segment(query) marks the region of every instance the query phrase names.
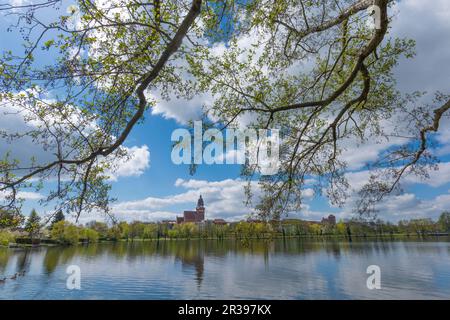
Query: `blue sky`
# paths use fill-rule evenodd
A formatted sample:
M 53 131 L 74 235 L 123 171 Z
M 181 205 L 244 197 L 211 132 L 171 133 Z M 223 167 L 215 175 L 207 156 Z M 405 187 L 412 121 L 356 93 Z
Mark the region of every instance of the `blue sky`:
M 189 119 L 195 119 L 200 115 L 202 105 L 207 97 L 200 96 L 188 101 L 173 99 L 169 101 L 160 100 L 154 109 L 148 112 L 144 122 L 135 128 L 125 143 L 134 155 L 130 161 L 121 165 L 112 182 L 112 196 L 117 198 L 117 202 L 113 205 L 113 213 L 120 219 L 153 221 L 163 219 L 173 219 L 184 210 L 194 209 L 198 195 L 202 194 L 205 200 L 207 218 L 225 218 L 229 220 L 243 219 L 252 210 L 244 205 L 243 181 L 239 179 L 240 166 L 236 165 L 200 165 L 195 175 L 191 176 L 187 165 L 174 165 L 171 160 L 172 141 L 171 136 L 173 130 L 184 126 Z M 433 4 L 427 1 L 416 0 L 400 1 L 393 11 L 394 15 L 392 35 L 411 37 L 417 41 L 417 57 L 412 60 L 402 60 L 396 70 L 396 76 L 399 88 L 404 92 L 411 92 L 417 90 L 432 92 L 439 90 L 447 92 L 450 81 L 450 2 L 446 0 L 432 0 Z M 441 124 L 441 132 L 436 138 L 439 143 L 435 152 L 441 162 L 439 171 L 431 173 L 431 178 L 426 181 L 409 180 L 405 181 L 403 194 L 390 197 L 380 204 L 380 218 L 394 221 L 405 218 L 424 217 L 436 218 L 442 210 L 450 210 L 450 122 L 447 116 Z M 349 183 L 356 189 L 365 176 L 364 163 L 373 160 L 390 145 L 369 144 L 362 148 L 351 146 L 346 156 L 352 170 L 349 174 Z M 352 196 L 344 208 L 335 208 L 330 206 L 326 198 L 315 196 L 311 192 L 305 202 L 303 210 L 291 216 L 313 220 L 317 220 L 330 213 L 336 214 L 338 218 L 349 218 L 352 214 L 352 206 L 355 200 Z M 11 20 L 2 16 L 0 22 L 0 45 L 2 49 L 15 49 L 16 33 L 4 33 Z M 27 199 L 23 210 L 27 214 L 34 206 L 42 215 L 50 209 L 40 207 L 37 200 L 41 195 L 31 192 L 23 195 Z M 30 146 L 10 146 L 2 145 L 0 152 L 11 149 L 20 153 L 29 150 Z M 83 222 L 102 217 L 102 215 L 89 215 L 81 217 Z M 0 117 L 0 126 L 9 126 L 3 121 Z

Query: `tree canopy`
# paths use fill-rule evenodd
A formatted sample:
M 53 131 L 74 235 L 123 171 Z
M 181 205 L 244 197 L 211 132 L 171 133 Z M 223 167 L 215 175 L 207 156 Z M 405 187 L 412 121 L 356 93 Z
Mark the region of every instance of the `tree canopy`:
M 51 226 L 52 226 L 57 223 L 61 221 L 64 221 L 65 219 L 65 217 L 62 211 L 63 210 L 58 210 L 55 215 L 54 215 L 52 220 L 51 222 Z
M 188 99 L 205 93 L 213 99 L 205 107 L 205 116 L 218 128 L 232 127 L 279 128 L 283 136 L 280 152 L 280 171 L 274 176 L 255 176 L 256 166 L 244 166 L 243 175 L 249 179 L 258 179 L 264 194 L 256 205 L 262 217 L 278 217 L 284 213 L 301 209 L 305 181 L 314 176 L 315 190 L 324 191 L 333 204 L 342 205 L 347 196 L 349 185 L 345 177 L 347 164 L 342 154 L 346 147 L 374 141 L 385 141 L 394 137 L 405 137 L 405 142 L 391 148 L 377 161 L 370 164 L 371 176 L 361 191 L 356 210 L 361 214 L 372 213 L 377 202 L 400 187 L 401 178 L 406 175 L 426 176 L 436 161 L 429 149 L 433 134 L 439 130 L 441 119 L 449 114 L 450 100 L 448 93 L 436 92 L 433 105 L 418 104 L 421 93 L 401 94 L 396 85 L 393 69 L 401 57 L 414 58 L 414 41 L 389 36 L 392 0 L 250 0 L 246 1 L 224 0 L 95 0 L 78 0 L 56 19 L 48 19 L 48 12 L 59 12 L 60 0 L 45 1 L 21 6 L 1 5 L 0 12 L 16 18 L 10 29 L 19 30 L 23 36 L 24 52 L 5 50 L 0 57 L 0 104 L 3 114 L 20 113 L 28 125 L 24 131 L 0 130 L 1 143 L 30 138 L 53 156 L 48 159 L 19 160 L 7 152 L 0 161 L 0 193 L 5 194 L 2 209 L 13 210 L 20 206 L 19 191 L 30 187 L 40 189 L 48 179 L 58 182 L 42 202 L 56 203 L 55 209 L 79 214 L 96 210 L 108 211 L 110 201 L 108 175 L 115 163 L 111 160 L 129 156 L 123 144 L 135 126 L 144 120 L 144 112 L 155 105 L 154 92 L 166 99 L 176 95 Z M 376 6 L 376 28 L 368 26 L 368 9 Z M 395 125 L 387 129 L 386 124 L 390 119 Z M 49 53 L 56 58 L 48 62 Z
M 33 239 L 35 235 L 39 233 L 41 226 L 40 221 L 41 219 L 35 209 L 33 209 L 30 214 L 25 224 L 24 229 L 26 231 L 29 233 L 31 239 Z

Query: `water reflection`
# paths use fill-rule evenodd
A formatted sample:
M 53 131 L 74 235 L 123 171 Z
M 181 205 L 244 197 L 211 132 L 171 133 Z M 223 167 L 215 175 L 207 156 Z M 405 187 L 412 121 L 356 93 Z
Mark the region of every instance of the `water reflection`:
M 299 239 L 283 239 L 272 241 L 252 241 L 248 243 L 228 240 L 216 241 L 163 241 L 103 243 L 70 247 L 50 247 L 15 249 L 0 248 L 0 279 L 25 270 L 25 276 L 0 284 L 0 299 L 61 299 L 171 299 L 220 298 L 229 299 L 250 298 L 294 299 L 407 298 L 450 298 L 450 244 L 447 239 L 423 241 L 333 241 L 326 239 L 311 241 Z M 66 268 L 72 264 L 80 265 L 82 272 L 82 291 L 70 291 L 65 288 Z M 369 291 L 365 283 L 367 278 L 366 269 L 369 264 L 378 264 L 382 269 L 382 290 Z
M 200 288 L 203 279 L 204 267 L 204 250 L 202 243 L 198 243 L 198 246 L 193 245 L 189 242 L 182 241 L 176 248 L 175 257 L 176 261 L 181 261 L 183 272 L 194 270 L 195 272 L 195 279 L 197 283 L 198 288 Z

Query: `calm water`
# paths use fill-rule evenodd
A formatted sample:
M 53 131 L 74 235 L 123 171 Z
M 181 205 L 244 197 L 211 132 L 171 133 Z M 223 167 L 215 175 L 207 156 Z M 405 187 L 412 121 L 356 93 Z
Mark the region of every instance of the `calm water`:
M 311 241 L 292 239 L 269 242 L 255 241 L 246 246 L 236 241 L 176 241 L 121 243 L 106 243 L 88 246 L 23 249 L 0 248 L 0 277 L 10 276 L 19 271 L 26 270 L 25 276 L 0 284 L 0 299 L 373 299 L 450 299 L 450 242 L 441 240 L 394 242 L 361 242 Z M 66 268 L 70 265 L 78 265 L 81 269 L 81 290 L 66 290 Z M 366 284 L 366 267 L 376 264 L 381 268 L 381 290 L 368 290 Z

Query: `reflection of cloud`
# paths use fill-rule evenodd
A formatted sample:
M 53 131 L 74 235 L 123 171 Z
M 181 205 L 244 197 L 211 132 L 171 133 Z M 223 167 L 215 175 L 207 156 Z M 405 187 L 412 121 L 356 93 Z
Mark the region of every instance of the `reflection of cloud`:
M 4 266 L 4 274 L 14 274 L 21 266 L 26 265 L 28 279 L 22 283 L 19 291 L 15 286 L 5 286 L 0 292 L 0 299 L 29 299 L 35 296 L 37 287 L 40 299 L 68 298 L 85 299 L 93 298 L 100 299 L 422 299 L 447 298 L 450 293 L 450 282 L 448 271 L 450 267 L 449 244 L 445 242 L 322 242 L 292 240 L 282 241 L 277 240 L 270 243 L 254 241 L 247 247 L 233 241 L 176 241 L 123 243 L 70 247 L 48 248 L 32 252 L 24 259 L 24 251 L 9 251 Z M 66 267 L 72 264 L 79 265 L 82 271 L 82 291 L 75 292 L 65 289 Z M 381 269 L 381 290 L 369 290 L 366 286 L 368 265 L 378 265 Z M 182 264 L 176 262 L 179 258 Z
M 443 262 L 440 257 L 442 245 L 448 246 L 444 243 L 390 242 L 392 243 L 355 243 L 356 246 L 365 247 L 362 251 L 364 255 L 353 255 L 347 256 L 340 264 L 336 281 L 342 293 L 350 297 L 358 297 L 358 299 L 437 299 L 443 294 L 436 291 L 434 280 L 436 276 L 435 267 Z M 369 290 L 366 285 L 366 281 L 369 276 L 366 272 L 368 265 L 378 265 L 381 270 L 381 290 Z

